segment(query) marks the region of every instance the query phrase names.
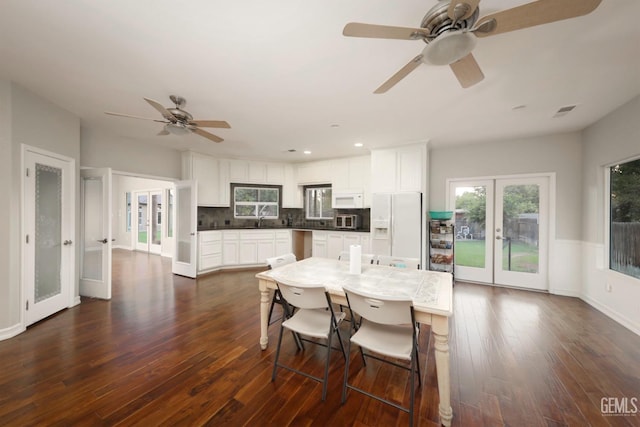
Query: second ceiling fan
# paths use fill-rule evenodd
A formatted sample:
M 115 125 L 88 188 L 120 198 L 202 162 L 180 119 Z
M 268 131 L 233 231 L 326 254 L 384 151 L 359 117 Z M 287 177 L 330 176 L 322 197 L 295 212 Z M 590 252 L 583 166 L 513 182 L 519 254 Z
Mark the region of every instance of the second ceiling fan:
M 385 93 L 414 70 L 422 63 L 430 65 L 449 65 L 451 69 L 463 88 L 469 87 L 483 80 L 484 76 L 472 53 L 478 37 L 484 37 L 572 18 L 588 14 L 597 8 L 602 0 L 539 0 L 519 6 L 490 14 L 479 19 L 479 0 L 442 0 L 429 10 L 423 19 L 419 28 L 399 27 L 359 23 L 349 23 L 344 27 L 343 35 L 353 37 L 411 40 L 423 40 L 426 44 L 424 50 L 373 92 L 377 94 Z

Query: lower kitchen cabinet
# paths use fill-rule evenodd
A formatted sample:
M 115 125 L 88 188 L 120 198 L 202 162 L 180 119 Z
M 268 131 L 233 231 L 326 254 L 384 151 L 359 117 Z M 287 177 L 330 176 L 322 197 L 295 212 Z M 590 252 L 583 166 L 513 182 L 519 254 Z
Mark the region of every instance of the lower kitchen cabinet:
M 267 258 L 291 252 L 292 248 L 291 230 L 217 230 L 213 231 L 199 231 L 199 261 L 198 272 L 202 273 L 220 268 L 253 265 L 266 265 Z
M 314 256 L 337 259 L 342 251 L 348 251 L 351 245 L 360 245 L 362 248 L 362 253 L 370 253 L 371 249 L 370 240 L 370 236 L 368 232 L 352 232 L 330 231 L 313 231 L 313 235 L 312 239 L 313 249 L 312 255 Z

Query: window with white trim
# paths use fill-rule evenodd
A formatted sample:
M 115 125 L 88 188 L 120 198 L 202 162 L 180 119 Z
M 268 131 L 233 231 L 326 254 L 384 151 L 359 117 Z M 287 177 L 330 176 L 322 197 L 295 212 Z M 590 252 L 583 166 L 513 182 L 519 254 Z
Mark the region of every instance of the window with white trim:
M 239 186 L 234 188 L 234 218 L 258 218 L 277 219 L 279 216 L 279 188 L 245 187 Z
M 329 219 L 333 219 L 332 198 L 332 194 L 331 186 L 325 186 L 323 187 L 307 187 L 305 191 L 306 211 L 306 219 L 316 220 Z
M 609 263 L 610 269 L 640 279 L 640 158 L 632 161 L 609 167 L 610 179 L 609 195 L 610 199 L 609 248 Z

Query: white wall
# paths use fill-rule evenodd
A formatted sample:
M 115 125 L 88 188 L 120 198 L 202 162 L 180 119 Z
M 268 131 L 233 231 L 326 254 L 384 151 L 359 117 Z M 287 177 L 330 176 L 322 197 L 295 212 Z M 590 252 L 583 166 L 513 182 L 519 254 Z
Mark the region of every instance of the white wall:
M 112 237 L 116 239 L 114 243 L 114 247 L 133 250 L 131 232 L 126 231 L 126 199 L 125 194 L 128 192 L 158 190 L 165 190 L 174 187 L 174 183 L 170 181 L 156 180 L 113 173 L 112 201 Z M 173 238 L 166 237 L 167 231 L 167 215 L 165 210 L 162 227 L 162 255 L 170 257 L 173 256 Z M 167 208 L 166 193 L 163 193 L 163 209 Z M 134 211 L 132 221 L 136 221 L 137 216 Z
M 429 160 L 430 210 L 444 210 L 446 206 L 446 179 L 451 178 L 465 178 L 538 173 L 554 173 L 556 178 L 555 197 L 556 212 L 555 217 L 556 228 L 555 236 L 550 236 L 549 259 L 549 291 L 553 293 L 572 296 L 581 296 L 581 247 L 582 195 L 581 190 L 582 164 L 582 149 L 580 132 L 553 135 L 512 140 L 437 148 L 431 150 Z
M 83 167 L 109 167 L 116 171 L 124 171 L 133 175 L 152 176 L 170 179 L 180 179 L 182 172 L 181 153 L 176 150 L 153 144 L 148 144 L 124 138 L 117 139 L 83 127 L 81 131 L 81 158 Z
M 0 80 L 0 128 L 0 142 L 3 146 L 0 150 L 0 171 L 1 182 L 0 187 L 9 200 L 9 208 L 2 213 L 5 217 L 0 226 L 0 266 L 4 266 L 0 270 L 0 340 L 20 331 L 20 317 L 22 308 L 20 274 L 20 231 L 22 223 L 21 202 L 21 144 L 26 144 L 70 157 L 76 160 L 76 195 L 79 193 L 80 122 L 79 118 L 54 104 L 34 94 L 14 83 Z M 78 296 L 78 263 L 76 263 L 74 295 Z M 74 241 L 78 241 L 79 227 L 76 227 Z M 79 203 L 76 201 L 76 219 L 79 214 Z
M 608 257 L 605 236 L 605 199 L 609 195 L 605 192 L 604 183 L 605 167 L 617 162 L 640 156 L 640 95 L 588 128 L 583 133 L 583 172 L 582 176 L 583 186 L 583 238 L 584 242 L 583 255 L 583 298 L 588 302 L 638 334 L 640 334 L 640 280 L 614 272 L 608 269 L 607 261 Z M 612 292 L 607 292 L 605 288 L 606 284 L 612 285 Z

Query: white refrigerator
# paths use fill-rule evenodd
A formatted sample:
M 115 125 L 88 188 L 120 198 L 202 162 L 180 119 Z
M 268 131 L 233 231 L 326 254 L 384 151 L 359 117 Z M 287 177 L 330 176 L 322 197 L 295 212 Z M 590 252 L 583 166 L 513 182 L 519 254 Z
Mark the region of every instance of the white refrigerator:
M 379 255 L 385 255 L 401 257 L 408 257 L 421 259 L 422 251 L 422 193 L 374 193 L 372 197 L 371 210 L 371 237 L 372 253 Z

